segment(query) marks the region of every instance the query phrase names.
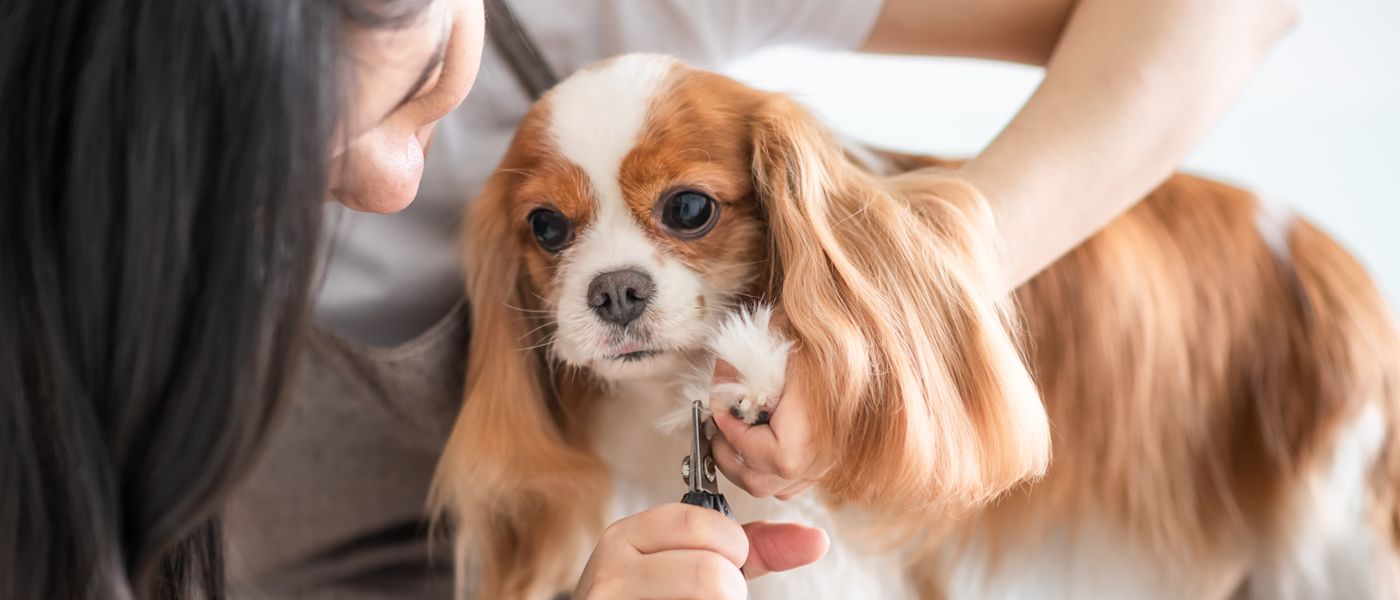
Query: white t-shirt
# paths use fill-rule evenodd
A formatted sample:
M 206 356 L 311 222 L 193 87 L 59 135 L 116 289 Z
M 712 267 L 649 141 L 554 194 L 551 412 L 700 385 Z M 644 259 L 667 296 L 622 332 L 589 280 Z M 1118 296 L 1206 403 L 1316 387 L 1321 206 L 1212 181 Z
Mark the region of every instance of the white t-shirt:
M 398 345 L 418 335 L 442 318 L 463 293 L 457 238 L 464 207 L 479 191 L 487 176 L 497 165 L 515 129 L 531 102 L 493 46 L 487 44 L 477 82 L 464 104 L 439 123 L 416 202 L 396 215 L 375 215 L 353 212 L 334 202 L 327 205 L 326 245 L 322 263 L 325 273 L 315 311 L 316 323 L 326 330 L 375 347 Z M 668 53 L 694 66 L 718 70 L 734 60 L 766 47 L 791 44 L 823 49 L 852 49 L 865 40 L 876 19 L 884 0 L 514 0 L 510 7 L 560 78 L 602 58 L 635 51 Z

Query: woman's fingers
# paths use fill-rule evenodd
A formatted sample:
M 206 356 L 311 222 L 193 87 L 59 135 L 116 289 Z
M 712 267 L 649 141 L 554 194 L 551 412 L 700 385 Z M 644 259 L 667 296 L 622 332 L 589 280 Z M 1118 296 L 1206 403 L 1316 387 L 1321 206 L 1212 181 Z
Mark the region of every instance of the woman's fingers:
M 647 598 L 684 598 L 738 600 L 746 597 L 746 585 L 740 568 L 749 558 L 748 538 L 741 526 L 717 511 L 679 503 L 672 503 L 644 511 L 611 524 L 603 533 L 589 559 L 574 595 L 578 599 Z
M 741 566 L 748 553 L 748 541 L 741 527 L 735 522 L 716 511 L 683 503 L 670 503 L 623 519 L 615 523 L 604 532 L 604 536 L 619 536 L 640 554 L 651 554 L 674 550 L 696 550 L 714 553 L 727 559 L 736 567 Z
M 601 600 L 647 598 L 662 600 L 743 600 L 748 596 L 745 575 L 725 558 L 715 553 L 700 550 L 678 549 L 603 561 L 589 565 L 574 596 L 583 600 Z M 594 561 L 598 560 L 596 551 Z
M 678 503 L 651 509 L 616 522 L 607 528 L 590 558 L 574 594 L 574 598 L 593 600 L 619 598 L 696 599 L 740 600 L 747 597 L 746 579 L 810 564 L 824 555 L 830 544 L 824 531 L 794 524 L 759 522 L 741 526 L 716 511 Z
M 815 485 L 816 480 L 806 479 L 794 481 L 783 479 L 775 475 L 750 468 L 739 462 L 734 450 L 723 438 L 716 438 L 713 442 L 713 451 L 716 463 L 727 479 L 740 487 L 756 498 L 774 497 L 785 501 L 795 497 Z
M 713 456 L 718 467 L 727 479 L 756 498 L 770 497 L 792 486 L 794 482 L 783 479 L 779 476 L 754 469 L 740 462 L 734 450 L 723 437 L 716 437 L 712 442 Z
M 672 550 L 654 554 L 643 556 L 636 566 L 640 577 L 632 578 L 633 588 L 623 597 L 636 598 L 688 600 L 692 599 L 743 600 L 748 594 L 745 573 L 714 553 L 695 550 Z
M 823 530 L 790 523 L 755 522 L 745 525 L 744 529 L 749 539 L 749 555 L 743 569 L 744 576 L 751 579 L 773 572 L 789 570 L 815 562 L 824 556 L 829 547 L 829 538 Z
M 750 426 L 724 411 L 714 411 L 713 416 L 714 422 L 726 440 L 742 458 L 742 463 L 746 466 L 790 480 L 807 477 L 812 466 L 812 453 L 808 447 L 808 436 L 805 414 L 798 406 L 803 401 L 789 394 L 785 398 L 782 410 L 773 411 L 770 423 L 766 425 Z

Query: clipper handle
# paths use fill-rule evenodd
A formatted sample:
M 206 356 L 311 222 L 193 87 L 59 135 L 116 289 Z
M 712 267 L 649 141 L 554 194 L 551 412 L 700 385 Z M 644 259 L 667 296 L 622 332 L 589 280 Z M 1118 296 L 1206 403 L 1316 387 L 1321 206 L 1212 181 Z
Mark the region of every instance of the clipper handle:
M 698 491 L 688 492 L 682 498 L 681 502 L 689 504 L 719 511 L 727 517 L 734 519 L 734 516 L 724 495 L 712 493 L 702 490 Z

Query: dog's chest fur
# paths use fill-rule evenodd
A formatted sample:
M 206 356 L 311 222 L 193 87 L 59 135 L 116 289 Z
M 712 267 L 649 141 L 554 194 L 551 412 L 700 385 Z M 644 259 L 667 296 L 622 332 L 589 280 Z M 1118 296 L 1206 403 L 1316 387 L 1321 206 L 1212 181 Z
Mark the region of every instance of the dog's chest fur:
M 599 455 L 608 466 L 613 479 L 612 492 L 604 522 L 611 522 L 656 506 L 678 501 L 686 490 L 680 471 L 681 459 L 688 453 L 688 427 L 667 435 L 654 426 L 684 403 L 677 398 L 673 381 L 653 381 L 619 384 L 596 406 L 593 439 Z M 844 535 L 837 516 L 811 491 L 786 502 L 771 498 L 757 500 L 723 478 L 720 487 L 740 523 L 756 521 L 794 522 L 821 528 L 831 536 L 831 550 L 816 564 L 783 573 L 774 573 L 750 582 L 750 597 L 755 600 L 798 598 L 913 598 L 900 557 L 860 546 L 851 536 Z

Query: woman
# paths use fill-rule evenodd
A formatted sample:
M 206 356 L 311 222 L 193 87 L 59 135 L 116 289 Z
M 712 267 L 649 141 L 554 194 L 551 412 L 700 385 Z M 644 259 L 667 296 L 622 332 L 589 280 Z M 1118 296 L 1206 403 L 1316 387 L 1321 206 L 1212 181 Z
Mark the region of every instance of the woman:
M 246 0 L 206 3 L 168 2 L 11 3 L 0 15 L 0 105 L 5 113 L 0 148 L 0 282 L 0 482 L 0 596 L 8 599 L 220 597 L 224 581 L 218 512 L 234 484 L 248 471 L 278 411 L 302 339 L 322 206 L 329 189 L 350 206 L 374 209 L 412 196 L 379 186 L 385 181 L 411 182 L 421 165 L 404 160 L 390 168 L 360 166 L 375 144 L 425 143 L 434 123 L 462 101 L 474 78 L 483 35 L 480 3 L 421 0 Z M 716 546 L 727 551 L 747 546 L 741 528 L 721 518 L 708 519 L 728 537 Z M 642 530 L 674 531 L 675 509 L 656 512 Z M 707 547 L 682 534 L 653 549 Z M 690 554 L 670 562 L 683 569 Z
M 483 36 L 478 0 L 9 0 L 0 11 L 0 492 L 0 598 L 220 598 L 225 576 L 221 525 L 228 498 L 251 471 L 288 401 L 307 329 L 323 198 L 356 210 L 392 213 L 414 200 L 436 123 L 460 104 L 475 79 Z M 842 33 L 869 51 L 964 54 L 1048 64 L 1046 83 L 998 141 L 969 166 L 968 174 L 995 202 L 1019 283 L 1116 215 L 1178 163 L 1229 104 L 1272 43 L 1291 23 L 1291 7 L 1262 0 L 1229 4 L 1151 0 L 1127 10 L 1118 0 L 976 3 L 901 0 L 829 3 L 791 1 L 762 5 L 735 1 L 696 4 L 687 8 L 714 33 L 736 18 L 787 23 L 795 15 L 867 16 Z M 625 597 L 672 592 L 742 598 L 741 578 L 809 563 L 824 550 L 822 533 L 795 526 L 753 524 L 746 531 L 712 513 L 673 504 L 615 523 L 600 541 L 576 596 Z M 680 3 L 591 4 L 536 2 L 536 12 L 574 13 L 576 30 L 596 29 L 600 38 L 677 21 L 675 14 L 637 23 L 637 14 Z M 232 534 L 258 526 L 258 510 L 336 483 L 312 474 L 267 503 L 245 502 Z M 280 429 L 283 438 L 321 440 L 293 419 Z M 800 448 L 739 448 L 748 457 L 791 455 Z M 699 563 L 731 565 L 717 577 L 696 581 Z M 802 482 L 745 476 L 771 485 L 754 493 L 800 487 Z M 231 544 L 243 559 L 272 547 Z M 349 555 L 370 555 L 376 546 L 336 546 Z M 618 49 L 603 44 L 577 57 Z

